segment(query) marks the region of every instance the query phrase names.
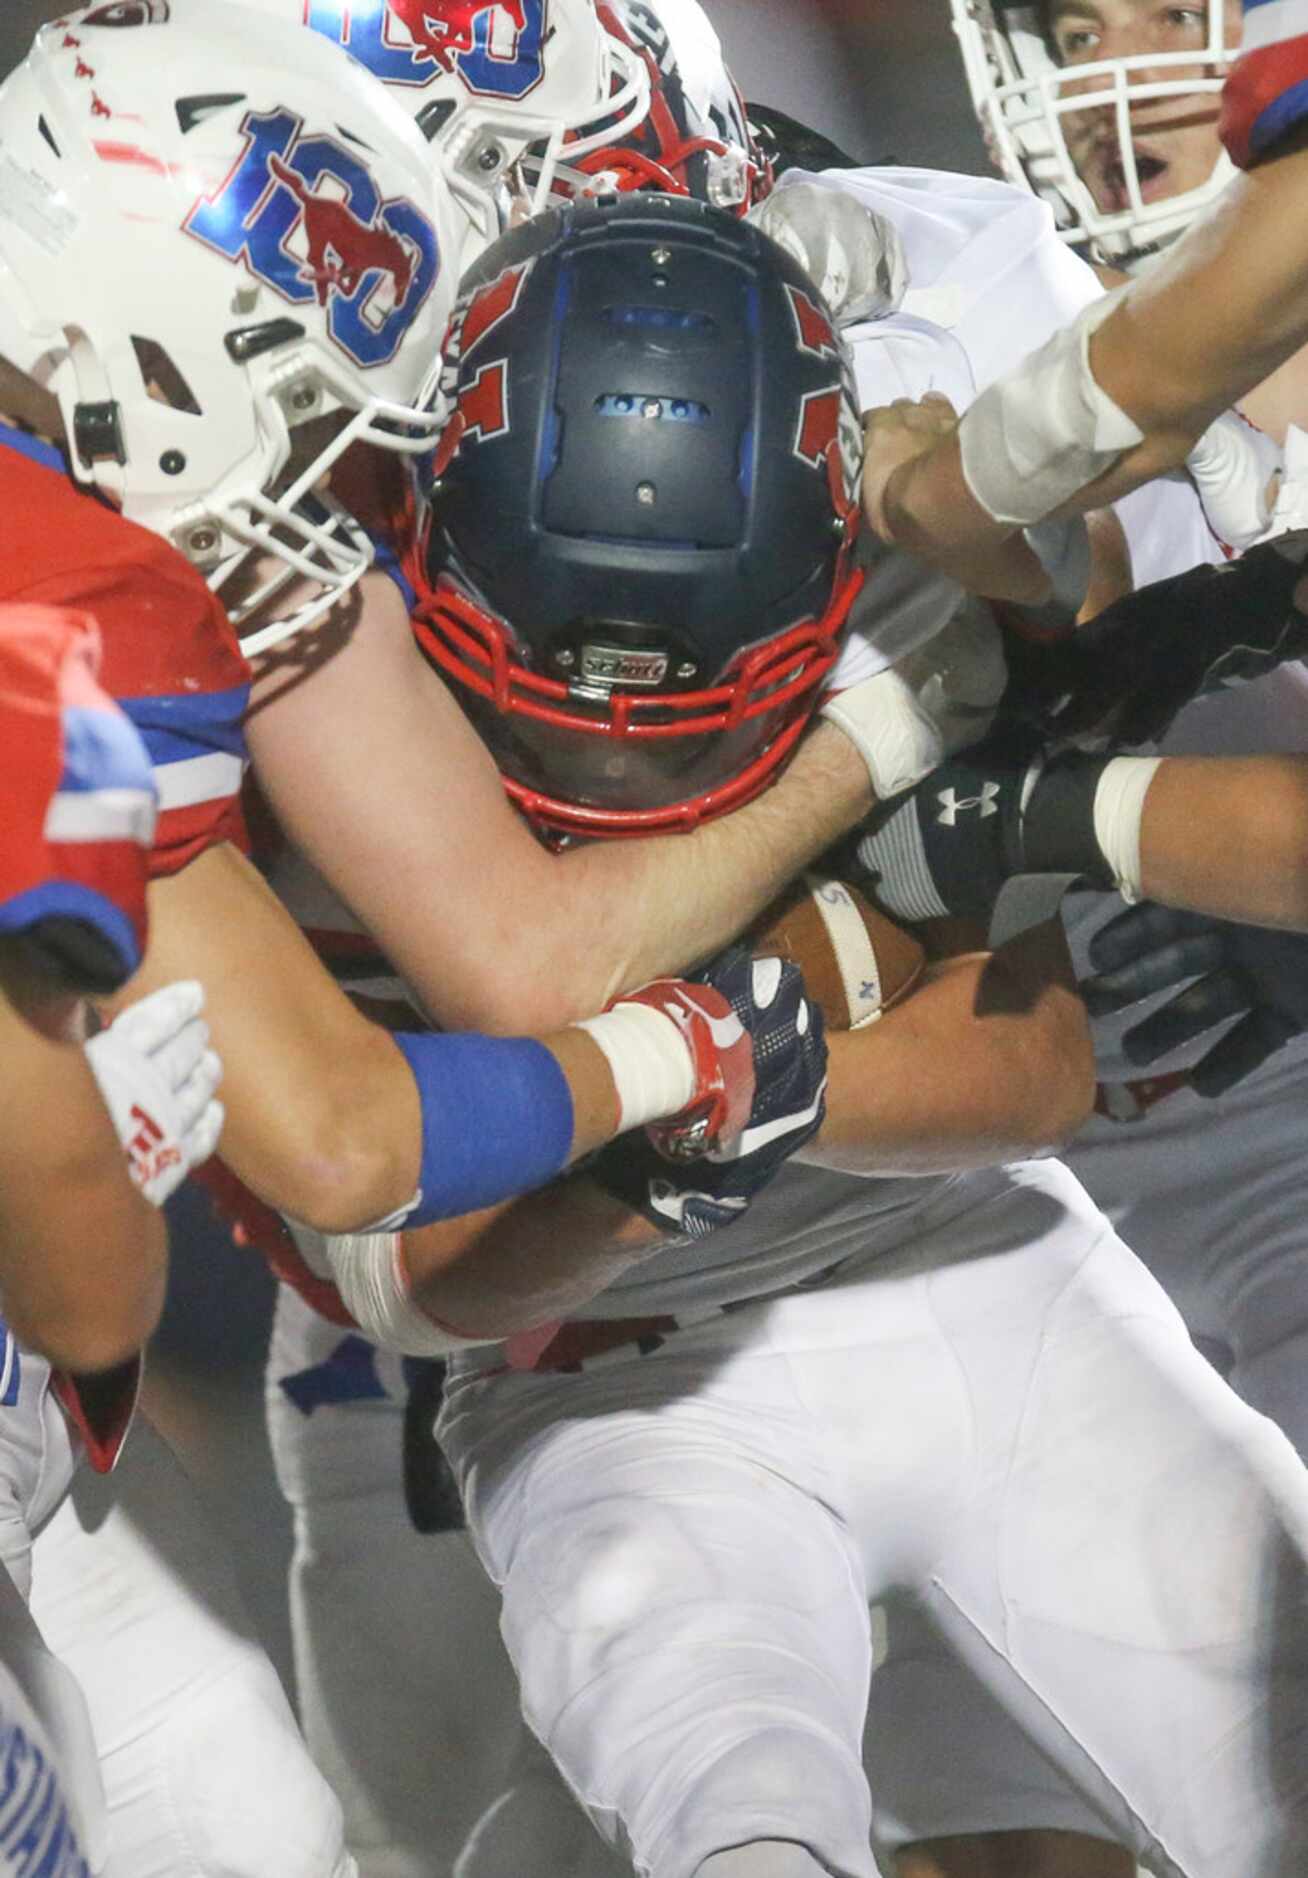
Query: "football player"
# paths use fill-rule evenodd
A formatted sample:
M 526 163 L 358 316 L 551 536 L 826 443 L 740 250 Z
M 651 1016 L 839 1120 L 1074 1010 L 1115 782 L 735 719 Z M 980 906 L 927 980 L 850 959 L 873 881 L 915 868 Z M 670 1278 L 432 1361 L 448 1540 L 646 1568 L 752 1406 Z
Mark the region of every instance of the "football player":
M 309 492 L 357 436 L 409 451 L 429 438 L 435 418 L 393 393 L 419 390 L 440 329 L 437 281 L 446 240 L 428 218 L 420 141 L 372 79 L 317 38 L 266 25 L 259 40 L 274 68 L 263 95 L 298 84 L 302 108 L 270 107 L 268 127 L 234 87 L 224 116 L 197 85 L 205 56 L 239 65 L 250 21 L 226 8 L 201 22 L 176 6 L 157 16 L 114 8 L 46 29 L 4 93 L 7 133 L 50 198 L 70 191 L 80 205 L 56 242 L 16 209 L 0 226 L 13 297 L 6 305 L 5 351 L 36 375 L 13 391 L 67 451 L 8 425 L 0 460 L 10 512 L 26 538 L 7 566 L 8 587 L 28 595 L 101 591 L 107 679 L 146 736 L 161 783 L 154 932 L 144 980 L 156 979 L 167 956 L 188 946 L 208 988 L 216 1025 L 259 1035 L 263 1063 L 231 1072 L 228 1158 L 288 1208 L 343 1226 L 383 1214 L 420 1165 L 421 1198 L 410 1187 L 399 1208 L 435 1216 L 493 1196 L 483 1182 L 531 1185 L 529 1161 L 583 1151 L 641 1108 L 614 1096 L 615 1074 L 592 1038 L 555 1038 L 553 1047 L 442 1043 L 439 1071 L 429 1045 L 368 1030 L 329 984 L 229 844 L 241 771 L 247 672 L 227 616 L 256 648 L 307 630 L 360 581 L 372 552 L 338 504 Z M 353 96 L 362 119 L 380 113 L 378 180 L 336 137 L 303 133 L 306 119 Z M 135 242 L 135 269 L 120 271 L 118 298 L 105 293 L 78 348 L 54 337 L 73 322 L 87 272 L 125 242 Z M 346 1122 L 331 1088 L 333 1050 L 353 1050 L 380 1103 L 376 1118 Z M 245 942 L 255 931 L 284 968 L 265 994 L 234 945 L 229 896 L 240 895 Z M 157 247 L 174 257 L 175 303 L 163 303 L 147 270 Z M 473 1144 L 471 1103 L 495 1082 L 494 1127 Z M 294 1120 L 277 1108 L 303 1073 L 307 1104 Z M 175 93 L 161 103 L 154 55 L 170 59 Z M 135 143 L 121 144 L 95 126 L 130 119 Z M 86 499 L 70 471 L 115 501 L 118 513 Z M 255 549 L 275 563 L 239 587 Z M 686 1066 L 686 1043 L 676 1038 L 666 1062 Z M 225 617 L 198 568 L 229 598 Z M 450 1108 L 446 1082 L 457 1083 L 461 1115 Z M 195 309 L 202 300 L 214 313 L 206 332 Z M 289 300 L 296 319 L 272 311 Z
M 1018 371 L 989 386 L 958 427 L 941 399 L 913 413 L 902 407 L 873 415 L 877 444 L 864 494 L 869 518 L 881 534 L 954 569 L 972 585 L 1021 592 L 1030 566 L 1013 541 L 1014 530 L 1066 505 L 1089 507 L 1185 463 L 1207 425 L 1288 359 L 1308 338 L 1308 300 L 1302 288 L 1308 256 L 1282 232 L 1308 172 L 1299 130 L 1298 82 L 1308 36 L 1298 6 L 1270 6 L 1264 1 L 1245 8 L 1244 50 L 1227 77 L 1223 98 L 1222 141 L 1242 173 L 1217 208 L 1115 301 L 1091 308 Z
M 1142 904 L 1123 916 L 1120 901 L 1080 894 L 1064 904 L 1077 955 L 1111 974 L 1089 988 L 1096 1001 L 1097 1110 L 1064 1157 L 1179 1306 L 1195 1340 L 1244 1398 L 1276 1420 L 1303 1455 L 1308 1445 L 1303 1409 L 1303 1069 L 1303 941 L 1241 926 L 1213 926 Z M 1184 66 L 1180 52 L 1201 40 L 1213 14 L 1098 3 L 1043 10 L 959 4 L 953 9 L 983 127 L 1012 179 L 1053 201 L 1065 236 L 1136 272 L 1198 215 L 1227 175 L 1208 176 L 1220 150 L 1216 118 L 1220 78 Z M 1103 1822 L 1062 1783 L 926 1631 L 899 1612 L 890 1628 L 888 1654 L 874 1681 L 870 1755 L 893 1754 L 907 1719 L 932 1714 L 958 1769 L 953 1800 L 935 1811 L 934 1829 L 950 1836 L 916 1846 L 900 1865 L 918 1878 L 954 1878 L 1011 1857 L 1042 1878 L 1112 1878 L 1130 1866 L 1101 1836 Z M 1181 716 L 1165 750 L 1294 750 L 1303 746 L 1304 700 L 1301 669 L 1290 665 L 1259 683 L 1213 695 Z M 1244 404 L 1279 433 L 1305 409 L 1295 360 Z M 1002 1816 L 1020 1837 L 1003 1842 L 970 1836 L 971 1825 Z M 1142 662 L 1140 696 L 1161 691 L 1157 669 Z M 1056 59 L 1067 75 L 1052 92 L 1045 83 Z M 969 1814 L 967 1783 L 987 1798 Z M 1124 126 L 1112 104 L 1122 96 L 1131 104 Z M 1173 542 L 1178 567 L 1195 545 Z M 1171 985 L 1170 1003 L 1143 1000 Z M 1023 1830 L 1043 1818 L 1054 1830 Z
M 442 328 L 442 257 L 458 248 L 444 202 L 429 201 L 424 146 L 375 82 L 326 44 L 233 10 L 178 5 L 93 8 L 48 27 L 0 99 L 7 172 L 20 178 L 0 215 L 0 350 L 6 360 L 0 454 L 6 524 L 5 593 L 49 601 L 94 601 L 105 639 L 104 683 L 144 736 L 162 806 L 150 856 L 152 934 L 141 982 L 171 979 L 179 956 L 206 985 L 216 1030 L 239 1069 L 229 1080 L 231 1159 L 285 1205 L 326 1225 L 461 1209 L 532 1179 L 629 1120 L 711 1093 L 737 1124 L 749 1104 L 749 1050 L 722 1000 L 679 1023 L 684 1001 L 675 987 L 542 1048 L 483 1041 L 389 1036 L 358 1018 L 234 848 L 249 673 L 231 622 L 256 644 L 305 629 L 353 589 L 372 555 L 345 513 L 312 488 L 358 434 L 404 450 L 426 443 L 435 422 L 417 400 Z M 140 1704 L 114 1805 L 116 1871 L 168 1870 L 175 1851 L 158 1812 L 190 1757 L 212 1777 L 193 1830 L 246 1821 L 239 1854 L 251 1869 L 349 1870 L 333 1799 L 304 1758 L 266 1662 L 251 1683 L 248 1651 L 225 1657 L 221 1625 L 184 1653 L 179 1633 L 149 1659 L 179 1697 L 163 1700 L 131 1626 L 97 1636 L 135 1654 L 131 1669 L 102 1649 L 103 1684 Z M 239 1801 L 243 1767 L 222 1754 L 236 1687 L 252 1688 L 247 1743 L 265 1767 L 297 1763 L 278 1847 Z M 98 1401 L 82 1439 L 107 1467 L 131 1409 L 130 1377 Z M 14 1563 L 63 1480 L 53 1464 L 40 1478 L 40 1508 L 15 1493 Z M 152 1825 L 131 1811 L 144 1781 L 155 1805 Z M 255 548 L 274 565 L 240 587 Z M 806 1055 L 821 1080 L 817 1034 Z M 396 1278 L 393 1305 L 411 1308 Z
M 587 527 L 541 531 L 554 610 L 519 639 L 447 580 L 421 636 L 504 760 L 509 787 L 532 821 L 556 832 L 638 832 L 686 823 L 751 794 L 811 721 L 829 659 L 824 625 L 849 598 L 839 524 L 850 474 L 840 453 L 844 388 L 840 348 L 806 278 L 757 235 L 657 200 L 573 212 L 579 270 L 563 373 L 570 447 L 559 466 Z M 440 1694 L 464 1686 L 469 1634 L 484 1635 L 486 1605 L 446 1499 L 420 1480 L 415 1490 L 428 1540 L 408 1530 L 398 1496 L 396 1413 L 407 1389 L 404 1369 L 366 1344 L 349 1321 L 318 1322 L 285 1290 L 279 1303 L 271 1388 L 274 1453 L 298 1522 L 293 1604 L 307 1728 L 343 1795 L 358 1856 L 414 1873 L 448 1870 L 480 1802 L 500 1797 L 465 1859 L 569 1864 L 579 1857 L 576 1819 L 520 1749 L 500 1663 L 453 1705 Z M 917 998 L 914 1024 L 876 1027 L 877 1072 L 865 1064 L 872 1032 L 833 1040 L 834 1123 L 861 1165 L 874 1149 L 898 1166 L 984 1161 L 1071 1127 L 1085 1100 L 1079 1015 L 1053 994 L 1014 992 L 1011 1039 L 996 1012 L 979 1027 L 970 1006 L 985 969 L 977 963 Z M 542 231 L 529 224 L 497 256 L 455 326 L 469 380 L 510 341 L 505 389 L 536 384 L 541 369 L 526 334 L 548 350 L 553 253 L 535 258 Z M 477 490 L 465 486 L 461 510 L 477 537 L 464 564 L 520 574 L 524 591 L 545 591 L 545 575 L 527 565 L 525 505 L 537 504 L 531 404 Z M 298 828 L 332 868 L 331 774 L 310 785 L 337 694 L 320 665 L 295 700 L 305 715 L 295 766 L 264 771 L 275 801 L 293 784 Z M 273 866 L 272 880 L 328 943 L 342 916 L 291 856 Z M 619 281 L 619 308 L 641 308 L 643 272 L 658 253 L 667 272 L 667 321 L 600 317 Z M 591 969 L 612 969 L 603 936 L 611 909 L 574 905 L 575 943 Z M 968 1069 L 955 1049 L 947 1082 L 924 1073 L 923 1028 L 979 1046 Z M 356 939 L 337 961 L 374 998 L 390 970 L 381 951 Z M 446 1595 L 469 1613 L 458 1632 L 383 1620 Z M 448 821 L 423 818 L 422 836 L 443 876 L 465 866 Z M 499 722 L 478 696 L 483 654 L 505 671 L 512 707 Z M 454 1796 L 433 1789 L 423 1770 L 442 1741 L 466 1768 Z M 730 313 L 730 270 L 759 283 L 760 331 Z M 431 1309 L 453 1322 L 467 1322 L 436 1258 L 428 1261 Z M 631 527 L 621 619 L 604 620 L 613 560 Z M 754 427 L 746 503 L 722 474 Z M 525 270 L 523 294 L 489 327 L 482 313 L 506 303 L 500 267 Z M 400 1686 L 422 1699 L 427 1730 L 394 1713 Z M 570 688 L 553 677 L 552 647 L 572 657 L 585 676 Z M 393 1651 L 391 1672 L 370 1681 L 359 1649 Z M 426 966 L 432 990 L 454 1022 L 453 982 Z M 595 391 L 630 380 L 646 386 L 640 412 L 618 394 Z M 561 875 L 598 845 L 539 858 Z M 695 342 L 669 353 L 661 333 L 678 320 Z M 517 1260 L 524 1277 L 544 1266 L 548 1244 Z M 495 827 L 501 782 L 495 777 L 482 822 Z M 434 674 L 420 665 L 412 690 L 426 697 Z M 321 701 L 316 745 L 309 742 L 315 686 Z M 445 736 L 423 760 L 446 761 L 452 744 Z M 413 1425 L 420 1436 L 424 1385 L 417 1380 Z M 583 594 L 586 561 L 599 556 L 600 572 Z M 495 860 L 483 837 L 475 850 L 479 870 Z M 405 1235 L 411 1271 L 427 1251 Z M 426 951 L 448 942 L 431 919 Z M 254 731 L 272 737 L 277 705 Z M 593 621 L 580 640 L 565 619 Z M 562 1227 L 547 1221 L 556 1260 Z M 789 786 L 788 770 L 760 806 Z M 396 723 L 418 722 L 397 704 Z
M 133 976 L 145 941 L 147 860 L 157 805 L 147 752 L 98 683 L 99 635 L 90 617 L 49 608 L 0 608 L 0 694 L 7 810 L 0 891 L 0 1023 L 5 1049 L 3 1169 L 0 1173 L 0 1295 L 3 1299 L 5 1562 L 22 1582 L 26 1535 L 18 1530 L 45 1496 L 41 1472 L 57 1480 L 68 1441 L 57 1395 L 82 1414 L 78 1383 L 51 1363 L 81 1373 L 81 1388 L 93 1401 L 99 1373 L 131 1361 L 154 1328 L 162 1305 L 167 1245 L 160 1205 L 193 1164 L 210 1155 L 221 1126 L 218 1059 L 207 1049 L 199 985 L 174 985 L 128 1008 L 85 1047 L 87 997 L 108 994 Z M 0 1866 L 13 1873 L 40 1865 L 71 1878 L 97 1867 L 103 1850 L 103 1806 L 79 1693 L 43 1645 L 8 1578 L 0 1598 L 0 1720 L 7 1763 L 16 1773 L 0 1829 Z
M 1230 1739 L 1211 1650 L 1231 1669 L 1216 1578 L 1185 1605 L 1200 1616 L 1184 1638 L 1157 1625 L 1155 1495 L 1246 1486 L 1274 1526 L 1305 1488 L 1289 1447 L 1229 1396 L 1194 1352 L 1170 1307 L 1061 1172 L 1048 1163 L 936 1182 L 921 1176 L 1005 1152 L 999 1080 L 977 1093 L 1003 1057 L 974 961 L 846 1042 L 862 1083 L 842 1089 L 834 1050 L 831 1105 L 843 1174 L 792 1168 L 743 1222 L 691 1256 L 675 1250 L 621 1275 L 515 1369 L 496 1352 L 455 1356 L 438 1428 L 464 1483 L 477 1548 L 505 1596 L 505 1635 L 524 1683 L 528 1717 L 608 1838 L 649 1872 L 870 1873 L 870 1803 L 858 1760 L 868 1658 L 867 1596 L 890 1591 L 912 1599 L 1104 1814 L 1107 1832 L 1193 1872 L 1218 1870 L 1203 1842 L 1261 1837 L 1260 1854 L 1290 1869 L 1305 1822 L 1267 1816 L 1254 1741 L 1236 1751 L 1221 1791 L 1187 1780 L 1173 1727 Z M 494 346 L 460 345 L 430 547 L 435 596 L 418 614 L 421 643 L 451 677 L 527 812 L 557 829 L 636 828 L 676 810 L 674 765 L 612 729 L 637 720 L 637 685 L 570 686 L 549 676 L 560 653 L 595 664 L 596 651 L 662 654 L 695 623 L 667 600 L 690 545 L 678 506 L 629 532 L 607 522 L 577 547 L 578 516 L 618 514 L 643 483 L 657 493 L 660 421 L 692 423 L 705 394 L 652 386 L 637 407 L 623 388 L 642 353 L 595 314 L 613 303 L 600 235 L 660 227 L 658 269 L 680 285 L 663 304 L 697 333 L 691 283 L 715 278 L 684 225 L 654 206 L 519 232 L 470 284 L 457 335 L 475 337 L 497 287 Z M 328 1360 L 285 1377 L 287 1398 L 322 1406 L 354 1376 L 361 1417 L 386 1394 L 366 1354 L 339 1338 Z M 469 394 L 502 361 L 523 435 L 457 428 Z M 600 551 L 624 571 L 624 620 L 591 620 Z M 1261 1618 L 1242 1622 L 1241 1675 L 1264 1685 L 1274 1650 Z M 1135 1652 L 1154 1693 L 1171 1685 L 1147 1722 L 1122 1702 Z M 884 1845 L 911 1839 L 891 1788 L 875 1822 Z M 1121 1604 L 1109 1610 L 1090 1580 L 1110 1541 Z M 942 990 L 961 976 L 967 992 L 931 1047 Z M 723 500 L 719 476 L 698 499 L 701 540 Z M 542 310 L 556 305 L 567 278 L 568 338 L 560 345 Z M 1097 1481 L 1126 1483 L 1102 1536 Z M 584 477 L 582 459 L 612 437 L 611 472 Z M 675 626 L 656 631 L 649 610 L 657 573 Z M 879 1128 L 868 1104 L 880 1071 L 894 1094 Z M 549 410 L 551 449 L 522 458 Z M 637 309 L 638 264 L 613 270 Z M 1146 1443 L 1148 1488 L 1123 1464 Z M 668 553 L 632 551 L 670 531 Z M 906 1387 L 916 1405 L 899 1441 Z

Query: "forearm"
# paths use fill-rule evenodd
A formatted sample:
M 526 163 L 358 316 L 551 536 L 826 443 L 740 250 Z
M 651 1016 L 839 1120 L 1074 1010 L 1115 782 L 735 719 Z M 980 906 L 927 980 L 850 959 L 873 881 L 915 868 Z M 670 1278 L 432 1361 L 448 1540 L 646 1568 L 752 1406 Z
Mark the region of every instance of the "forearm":
M 1147 433 L 1176 449 L 1186 434 L 1192 437 L 1264 379 L 1308 339 L 1308 231 L 1300 211 L 1308 180 L 1308 151 L 1300 150 L 1269 162 L 1236 180 L 1218 205 L 1137 282 L 1090 340 L 1090 362 L 1097 382 Z
M 1049 579 L 1016 528 L 996 521 L 973 496 L 963 471 L 961 450 L 956 437 L 948 438 L 925 454 L 898 466 L 886 483 L 880 512 L 872 521 L 881 538 L 919 556 L 976 595 L 1023 604 L 1040 604 L 1049 597 Z
M 167 1236 L 163 1214 L 144 1200 L 128 1178 L 123 1152 L 110 1126 L 107 1139 L 83 1140 L 78 1153 L 5 1169 L 0 1207 L 0 1312 L 19 1340 L 57 1366 L 89 1373 L 114 1367 L 139 1350 L 155 1329 L 162 1311 L 166 1282 Z
M 136 995 L 188 974 L 204 984 L 211 1037 L 225 1065 L 223 1157 L 259 1197 L 280 1210 L 329 1230 L 349 1230 L 408 1204 L 419 1181 L 421 1129 L 419 1096 L 414 1080 L 390 1037 L 355 1011 L 251 866 L 226 846 L 208 851 L 178 875 L 155 883 L 150 894 L 151 940 L 143 968 L 132 988 Z
M 542 1034 L 597 1010 L 617 991 L 710 955 L 746 924 L 788 879 L 869 809 L 866 766 L 842 732 L 820 725 L 806 738 L 780 781 L 753 804 L 692 834 L 590 845 L 559 857 L 543 848 L 508 801 L 490 755 L 439 678 L 419 657 L 397 599 L 382 580 L 345 645 L 306 675 L 289 653 L 261 675 L 249 742 L 261 780 L 287 834 L 357 914 L 436 1021 L 450 1029 Z
M 1146 794 L 1141 822 L 1141 881 L 1144 897 L 1207 914 L 1258 925 L 1308 930 L 1308 758 L 1261 757 L 1244 759 L 1172 758 L 1161 763 Z
M 865 1175 L 959 1172 L 1050 1150 L 1066 1143 L 1085 1119 L 1093 1099 L 1094 1071 L 1088 1028 L 1060 931 L 1046 926 L 1013 941 L 992 955 L 956 961 L 869 1028 L 831 1037 L 827 1119 L 815 1145 L 799 1157 L 833 1168 Z
M 636 1263 L 656 1252 L 665 1241 L 659 1231 L 581 1174 L 513 1204 L 462 1220 L 404 1234 L 402 1260 L 414 1302 L 444 1325 L 465 1336 L 494 1340 L 576 1311 Z
M 872 807 L 866 767 L 842 731 L 820 723 L 806 737 L 780 782 L 752 804 L 691 834 L 632 842 L 595 844 L 564 856 L 555 893 L 567 923 L 555 932 L 554 1023 L 585 1014 L 621 990 L 712 956 L 755 919 L 781 888 Z M 587 943 L 578 944 L 578 910 L 586 908 Z

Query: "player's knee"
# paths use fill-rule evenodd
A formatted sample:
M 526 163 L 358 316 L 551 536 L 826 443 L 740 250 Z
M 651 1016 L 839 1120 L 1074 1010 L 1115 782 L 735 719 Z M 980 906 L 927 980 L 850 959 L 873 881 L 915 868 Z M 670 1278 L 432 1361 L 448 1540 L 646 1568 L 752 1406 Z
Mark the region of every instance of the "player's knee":
M 688 1541 L 678 1520 L 654 1507 L 615 1498 L 590 1509 L 580 1518 L 566 1516 L 543 1521 L 527 1530 L 513 1568 L 513 1577 L 535 1588 L 537 1598 L 546 1606 L 555 1631 L 574 1637 L 629 1636 L 657 1613 L 661 1637 L 671 1642 L 665 1626 L 677 1623 L 677 1611 L 698 1612 L 713 1594 L 713 1580 L 698 1548 Z

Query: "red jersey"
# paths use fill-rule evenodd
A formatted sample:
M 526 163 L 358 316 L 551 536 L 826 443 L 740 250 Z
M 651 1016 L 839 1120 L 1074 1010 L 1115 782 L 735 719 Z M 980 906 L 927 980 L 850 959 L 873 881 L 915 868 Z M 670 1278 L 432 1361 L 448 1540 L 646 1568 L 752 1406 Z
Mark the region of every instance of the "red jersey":
M 88 615 L 44 607 L 0 605 L 0 751 L 3 755 L 6 812 L 0 820 L 0 933 L 32 933 L 58 954 L 78 987 L 97 992 L 116 988 L 138 968 L 144 946 L 148 866 L 156 822 L 156 798 L 149 756 L 134 729 L 95 681 L 101 655 L 98 628 Z
M 121 516 L 71 481 L 59 453 L 0 423 L 0 514 L 3 518 L 3 551 L 0 555 L 0 599 L 78 608 L 94 614 L 104 649 L 99 682 L 134 726 L 149 754 L 160 810 L 149 862 L 152 878 L 174 874 L 209 846 L 240 835 L 239 791 L 246 762 L 243 722 L 248 705 L 250 672 L 224 610 L 199 573 L 169 543 Z

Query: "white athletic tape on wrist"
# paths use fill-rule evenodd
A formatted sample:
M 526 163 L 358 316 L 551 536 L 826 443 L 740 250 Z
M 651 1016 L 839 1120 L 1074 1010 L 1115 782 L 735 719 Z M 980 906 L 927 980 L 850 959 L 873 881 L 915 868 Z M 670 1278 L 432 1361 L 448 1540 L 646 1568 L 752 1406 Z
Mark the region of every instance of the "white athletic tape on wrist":
M 393 1233 L 324 1234 L 289 1217 L 286 1222 L 301 1255 L 315 1276 L 333 1282 L 364 1335 L 380 1346 L 408 1356 L 437 1356 L 498 1339 L 466 1337 L 431 1318 L 412 1301 L 404 1272 L 400 1235 Z
M 990 385 L 970 406 L 959 426 L 963 473 L 973 497 L 998 523 L 1026 527 L 1042 520 L 1113 466 L 1122 454 L 1142 441 L 1144 433 L 1096 382 L 1088 360 L 1088 339 L 1114 308 L 1125 287 L 1087 306 L 1072 325 L 1057 333 L 1010 374 Z
M 919 782 L 943 761 L 944 745 L 940 730 L 902 674 L 889 669 L 829 698 L 821 708 L 821 715 L 838 726 L 852 740 L 866 762 L 876 800 L 884 802 Z
M 624 1001 L 600 1016 L 571 1026 L 586 1032 L 603 1052 L 611 1068 L 619 1107 L 618 1133 L 677 1114 L 688 1106 L 695 1093 L 694 1067 L 689 1045 L 671 1016 L 647 1005 Z
M 1140 842 L 1142 814 L 1145 798 L 1161 758 L 1121 757 L 1109 762 L 1100 778 L 1094 801 L 1094 833 L 1122 897 L 1132 905 L 1142 897 Z

